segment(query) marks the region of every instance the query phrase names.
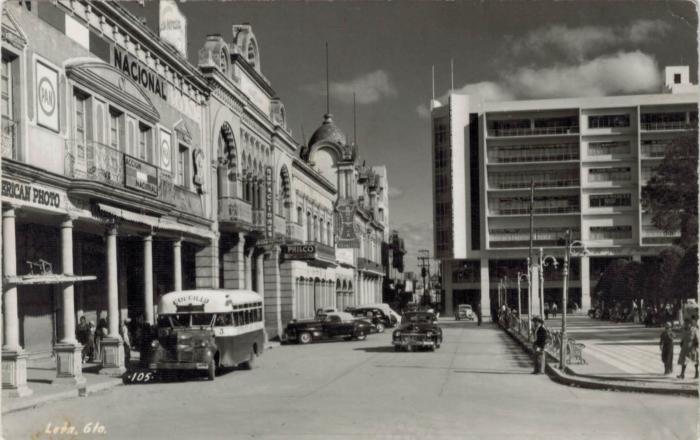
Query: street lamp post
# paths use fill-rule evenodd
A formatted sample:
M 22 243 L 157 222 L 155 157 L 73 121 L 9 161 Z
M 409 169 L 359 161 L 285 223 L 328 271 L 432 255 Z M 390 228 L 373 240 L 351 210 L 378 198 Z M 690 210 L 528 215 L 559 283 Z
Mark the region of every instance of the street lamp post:
M 563 274 L 562 311 L 561 334 L 560 360 L 559 365 L 560 370 L 564 370 L 566 363 L 566 349 L 567 345 L 566 322 L 567 314 L 568 292 L 568 276 L 570 255 L 572 247 L 577 246 L 582 247 L 585 255 L 586 249 L 583 243 L 579 240 L 573 241 L 571 239 L 571 231 L 567 229 L 565 239 L 565 248 Z
M 544 255 L 543 248 L 539 248 L 539 306 L 540 310 L 539 311 L 540 317 L 544 317 L 544 267 L 549 261 L 555 269 L 558 264 L 556 258 L 550 255 Z
M 523 279 L 529 283 L 529 277 L 526 274 L 519 272 L 517 274 L 517 284 L 518 306 L 518 319 L 521 319 L 522 312 L 521 301 L 521 280 L 524 280 Z M 528 285 L 528 291 L 529 289 L 529 284 Z M 529 320 L 529 315 L 528 318 Z

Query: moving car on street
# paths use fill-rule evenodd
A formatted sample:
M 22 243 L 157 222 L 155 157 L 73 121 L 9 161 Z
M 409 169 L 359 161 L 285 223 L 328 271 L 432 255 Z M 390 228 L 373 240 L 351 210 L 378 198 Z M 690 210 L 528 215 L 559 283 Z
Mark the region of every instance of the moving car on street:
M 464 319 L 473 320 L 474 318 L 474 314 L 471 305 L 467 304 L 459 304 L 455 312 L 455 319 L 458 320 Z
M 372 324 L 365 320 L 358 320 L 351 314 L 343 312 L 331 312 L 323 315 L 319 315 L 319 319 L 298 321 L 293 320 L 287 326 L 283 338 L 289 341 L 295 341 L 301 344 L 306 344 L 314 340 L 324 339 L 329 338 L 342 337 L 346 340 L 364 340 L 371 331 Z
M 214 380 L 217 371 L 222 367 L 231 367 L 240 365 L 248 369 L 253 368 L 256 358 L 262 353 L 264 346 L 262 299 L 259 294 L 248 290 L 226 290 L 208 289 L 204 290 L 175 291 L 161 296 L 158 308 L 157 327 L 157 337 L 153 339 L 147 354 L 149 368 L 153 370 L 205 370 L 209 380 Z
M 442 340 L 442 330 L 437 324 L 437 318 L 434 313 L 419 311 L 408 312 L 403 315 L 400 327 L 393 332 L 392 338 L 392 342 L 396 351 L 404 349 L 408 351 L 412 351 L 416 348 L 426 348 L 432 351 L 440 347 Z
M 395 317 L 394 320 L 388 316 L 384 314 L 382 310 L 372 307 L 360 307 L 352 309 L 350 313 L 357 318 L 362 318 L 371 322 L 378 333 L 384 333 L 385 328 L 394 326 L 396 322 Z

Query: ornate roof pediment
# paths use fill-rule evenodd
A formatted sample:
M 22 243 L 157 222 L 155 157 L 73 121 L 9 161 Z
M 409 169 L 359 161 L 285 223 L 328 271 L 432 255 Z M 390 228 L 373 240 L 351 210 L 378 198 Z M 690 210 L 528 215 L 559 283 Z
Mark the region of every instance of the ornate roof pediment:
M 156 124 L 160 118 L 157 110 L 148 96 L 132 79 L 122 74 L 120 70 L 102 61 L 91 58 L 85 59 L 75 59 L 66 63 L 65 67 L 67 77 L 84 86 L 102 95 L 109 100 L 127 109 L 146 121 Z

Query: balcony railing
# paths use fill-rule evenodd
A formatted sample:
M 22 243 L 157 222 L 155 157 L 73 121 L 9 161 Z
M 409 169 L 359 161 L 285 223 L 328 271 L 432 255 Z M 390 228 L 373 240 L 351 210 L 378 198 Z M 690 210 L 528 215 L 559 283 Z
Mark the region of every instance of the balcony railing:
M 580 186 L 580 181 L 578 177 L 572 177 L 568 178 L 564 177 L 560 178 L 552 177 L 552 179 L 532 180 L 525 178 L 522 180 L 515 180 L 511 181 L 507 180 L 489 179 L 489 189 L 508 189 L 529 188 L 533 181 L 535 188 L 549 188 L 572 187 L 576 187 Z
M 492 128 L 488 130 L 488 135 L 495 137 L 531 136 L 550 135 L 564 135 L 579 134 L 579 126 L 556 126 L 554 127 L 539 127 L 517 128 Z
M 578 213 L 581 209 L 577 206 L 545 207 L 541 207 L 533 206 L 533 214 L 569 214 Z M 525 206 L 526 207 L 489 207 L 489 215 L 520 215 L 529 214 L 529 207 Z
M 664 231 L 653 226 L 649 226 L 645 225 L 642 229 L 642 235 L 644 238 L 659 237 L 666 237 L 671 238 L 680 237 L 680 231 L 668 232 Z
M 362 257 L 358 257 L 357 262 L 357 266 L 359 270 L 365 270 L 372 271 L 378 273 L 385 273 L 384 267 L 380 264 L 372 261 L 368 259 Z
M 641 123 L 641 129 L 645 131 L 675 130 L 688 130 L 697 129 L 698 125 L 697 121 L 693 122 L 681 121 L 663 121 L 659 122 L 653 122 Z
M 218 202 L 218 217 L 221 222 L 241 223 L 249 225 L 253 222 L 251 205 L 243 200 L 241 199 L 229 197 L 220 198 Z
M 334 262 L 336 258 L 335 249 L 333 246 L 330 246 L 320 242 L 312 241 L 308 243 L 316 246 L 316 255 L 318 259 Z
M 286 226 L 286 234 L 288 238 L 294 241 L 299 242 L 305 242 L 305 231 L 303 226 L 293 222 L 288 222 Z
M 490 149 L 488 152 L 488 159 L 489 163 L 508 163 L 531 162 L 566 161 L 579 159 L 579 149 L 577 144 L 572 144 L 565 147 L 553 147 L 549 148 L 545 146 L 534 146 L 531 148 L 506 148 Z
M 17 159 L 17 148 L 16 125 L 15 121 L 3 117 L 2 120 L 2 158 Z
M 95 141 L 66 140 L 66 167 L 65 171 L 67 176 L 76 179 L 92 180 L 116 186 L 123 186 L 124 182 L 124 154 L 121 152 L 108 146 Z

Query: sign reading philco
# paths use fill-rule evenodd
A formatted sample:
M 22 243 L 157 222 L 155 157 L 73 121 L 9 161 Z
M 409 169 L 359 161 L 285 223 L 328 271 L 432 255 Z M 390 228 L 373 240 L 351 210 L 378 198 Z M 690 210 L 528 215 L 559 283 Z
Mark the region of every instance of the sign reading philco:
M 316 253 L 316 246 L 314 245 L 304 244 L 306 245 L 283 245 L 281 248 L 282 254 L 282 258 L 286 260 L 314 260 Z
M 36 207 L 64 210 L 66 208 L 65 203 L 66 194 L 65 192 L 34 184 L 17 182 L 12 180 L 3 179 L 1 186 L 1 193 L 3 201 L 18 201 L 22 204 L 30 205 Z
M 343 203 L 339 203 L 336 207 L 336 211 L 338 231 L 337 248 L 360 248 L 360 241 L 355 232 L 354 223 L 354 218 L 356 207 L 353 201 L 347 201 Z
M 166 80 L 140 61 L 122 50 L 115 45 L 113 48 L 113 64 L 125 74 L 137 83 L 152 93 L 160 96 L 163 100 L 167 100 L 166 87 Z
M 265 167 L 265 238 L 269 239 L 274 237 L 274 210 L 273 187 L 273 170 L 271 166 Z
M 39 125 L 57 132 L 59 131 L 58 100 L 58 75 L 57 71 L 37 59 L 36 64 L 36 88 L 37 110 L 37 121 Z
M 183 55 L 187 58 L 187 20 L 173 0 L 160 0 L 159 17 L 159 23 L 160 37 L 164 40 L 170 43 Z
M 125 186 L 136 189 L 154 195 L 158 195 L 158 185 L 157 168 L 154 166 L 142 161 L 127 155 L 124 156 L 125 178 Z

